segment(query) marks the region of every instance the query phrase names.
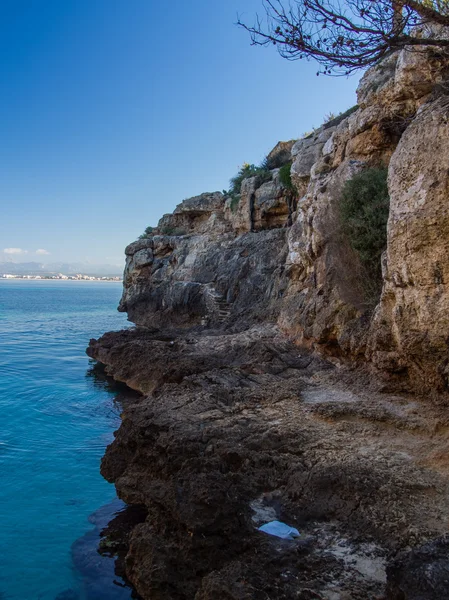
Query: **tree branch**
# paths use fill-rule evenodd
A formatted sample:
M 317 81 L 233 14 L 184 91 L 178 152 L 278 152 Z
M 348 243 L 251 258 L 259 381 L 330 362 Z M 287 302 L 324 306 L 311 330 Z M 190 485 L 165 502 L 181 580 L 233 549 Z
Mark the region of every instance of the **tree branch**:
M 429 5 L 416 0 L 349 0 L 345 2 L 337 0 L 284 0 L 262 0 L 266 15 L 267 26 L 263 27 L 263 22 L 257 15 L 255 26 L 249 26 L 238 18 L 238 24 L 250 33 L 252 45 L 275 45 L 282 56 L 290 60 L 314 58 L 321 66 L 321 73 L 339 75 L 348 74 L 371 65 L 389 53 L 407 46 L 434 46 L 445 48 L 449 46 L 449 40 L 436 37 L 418 37 L 413 29 L 419 25 L 433 23 L 449 26 L 449 0 L 434 0 L 447 4 L 448 11 L 437 10 L 435 4 Z

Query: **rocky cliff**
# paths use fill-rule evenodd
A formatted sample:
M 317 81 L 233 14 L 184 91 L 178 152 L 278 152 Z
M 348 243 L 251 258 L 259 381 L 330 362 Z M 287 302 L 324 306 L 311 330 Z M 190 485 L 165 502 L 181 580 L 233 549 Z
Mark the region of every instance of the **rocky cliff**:
M 231 198 L 217 192 L 185 200 L 169 215 L 164 216 L 152 236 L 134 243 L 126 248 L 125 290 L 120 307 L 135 324 L 156 327 L 224 324 L 235 328 L 257 320 L 277 322 L 284 331 L 320 351 L 353 360 L 368 360 L 390 380 L 400 380 L 406 389 L 443 394 L 448 390 L 447 302 L 448 260 L 448 103 L 445 84 L 449 62 L 433 52 L 401 52 L 372 69 L 362 78 L 358 92 L 358 107 L 296 142 L 280 143 L 269 155 L 271 161 L 280 165 L 292 162 L 291 177 L 296 189 L 295 196 L 279 182 L 279 167 L 272 170 L 269 182 L 258 176 L 245 179 L 238 198 Z M 387 165 L 391 204 L 382 295 L 374 312 L 367 306 L 360 280 L 360 266 L 342 238 L 338 212 L 343 184 L 368 166 Z
M 365 74 L 360 83 L 357 106 L 300 140 L 279 143 L 268 156 L 265 171 L 244 180 L 238 195 L 208 193 L 182 201 L 171 215 L 165 215 L 152 233 L 128 246 L 121 308 L 138 327 L 92 340 L 88 353 L 106 366 L 108 373 L 144 394 L 142 399 L 124 411 L 122 424 L 102 463 L 102 472 L 125 502 L 148 507 L 148 518 L 133 531 L 127 559 L 127 575 L 144 598 L 182 599 L 317 598 L 332 600 L 378 598 L 419 600 L 449 597 L 448 527 L 449 517 L 447 439 L 449 259 L 448 177 L 449 59 L 431 50 L 394 54 Z M 362 260 L 349 246 L 341 227 L 340 204 L 345 183 L 368 168 L 381 165 L 387 167 L 390 204 L 380 295 L 367 301 Z M 303 535 L 297 542 L 280 541 L 258 532 L 257 525 L 278 517 L 298 527 Z M 291 187 L 281 175 L 290 162 Z

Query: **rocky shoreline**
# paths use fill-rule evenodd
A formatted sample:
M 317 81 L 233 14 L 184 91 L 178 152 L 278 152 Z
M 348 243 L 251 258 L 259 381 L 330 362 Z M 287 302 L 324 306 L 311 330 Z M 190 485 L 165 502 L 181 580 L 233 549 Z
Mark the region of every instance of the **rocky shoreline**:
M 449 224 L 448 193 L 449 61 L 446 55 L 428 50 L 393 54 L 365 74 L 358 89 L 358 106 L 299 140 L 279 143 L 267 157 L 268 171 L 243 180 L 237 196 L 215 192 L 184 200 L 149 233 L 127 247 L 123 295 L 119 307 L 137 327 L 91 340 L 87 354 L 104 365 L 108 374 L 143 394 L 124 409 L 121 425 L 102 462 L 102 473 L 125 503 L 146 507 L 147 519 L 134 527 L 130 536 L 125 561 L 126 574 L 142 598 L 150 600 L 275 600 L 296 598 L 330 600 L 441 600 L 449 597 L 449 391 Z M 379 286 L 382 292 L 368 301 L 362 261 L 343 235 L 339 209 L 345 184 L 373 167 L 388 172 L 389 213 Z M 259 524 L 278 519 L 301 531 L 297 540 L 281 540 L 258 531 Z M 284 184 L 279 171 L 289 169 L 291 188 Z
M 444 598 L 447 593 L 449 538 L 444 538 L 449 523 L 447 441 L 447 418 L 443 411 L 415 398 L 376 391 L 376 384 L 369 375 L 336 367 L 291 343 L 277 328 L 261 326 L 237 333 L 188 331 L 163 335 L 140 328 L 108 334 L 90 344 L 89 354 L 106 365 L 110 374 L 146 395 L 125 409 L 121 425 L 102 462 L 102 474 L 116 485 L 119 496 L 127 503 L 147 506 L 149 517 L 132 531 L 126 562 L 126 572 L 142 598 L 190 599 L 243 598 L 377 598 Z M 298 528 L 302 535 L 297 541 L 279 540 L 257 531 L 257 526 L 276 517 Z M 420 558 L 409 549 L 433 541 Z

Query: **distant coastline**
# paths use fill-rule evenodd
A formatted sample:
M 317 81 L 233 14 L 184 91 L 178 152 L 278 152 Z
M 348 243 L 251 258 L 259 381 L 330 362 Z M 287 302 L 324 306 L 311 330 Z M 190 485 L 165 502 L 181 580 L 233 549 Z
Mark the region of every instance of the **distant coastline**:
M 122 283 L 122 277 L 118 276 L 101 276 L 101 277 L 85 275 L 73 275 L 67 276 L 62 274 L 54 275 L 36 275 L 10 274 L 4 273 L 6 274 L 0 274 L 0 280 L 24 280 L 31 281 L 29 280 L 50 281 L 95 281 L 118 282 Z

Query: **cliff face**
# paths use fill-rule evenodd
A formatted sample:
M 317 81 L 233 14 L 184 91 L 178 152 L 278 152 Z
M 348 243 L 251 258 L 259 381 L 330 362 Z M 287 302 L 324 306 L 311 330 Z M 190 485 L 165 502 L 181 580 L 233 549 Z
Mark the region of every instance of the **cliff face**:
M 221 193 L 207 194 L 186 200 L 176 208 L 173 215 L 166 215 L 160 221 L 156 235 L 132 244 L 126 248 L 127 259 L 124 282 L 124 292 L 120 307 L 135 324 L 156 327 L 187 327 L 195 325 L 211 326 L 221 323 L 236 323 L 267 319 L 275 320 L 279 311 L 277 299 L 285 287 L 284 267 L 287 250 L 287 231 L 281 228 L 268 229 L 268 224 L 289 213 L 282 188 L 275 179 L 254 191 L 255 181 L 245 182 L 243 196 L 247 202 L 234 209 Z M 254 203 L 253 213 L 257 216 L 250 219 L 249 203 Z
M 391 160 L 389 168 L 389 184 L 391 203 L 388 231 L 388 242 L 383 293 L 371 325 L 368 355 L 379 369 L 407 374 L 414 389 L 446 393 L 449 388 L 448 348 L 449 314 L 449 178 L 449 102 L 446 96 L 423 105 L 415 118 L 403 135 Z
M 449 104 L 445 81 L 449 73 L 449 62 L 431 51 L 401 52 L 369 71 L 360 82 L 357 107 L 300 140 L 279 143 L 268 156 L 272 171 L 244 180 L 239 197 L 229 197 L 217 192 L 184 200 L 171 215 L 165 215 L 151 235 L 128 246 L 121 308 L 138 327 L 92 340 L 87 353 L 104 364 L 108 373 L 144 395 L 124 411 L 121 425 L 102 462 L 102 472 L 126 502 L 147 507 L 149 517 L 132 531 L 126 562 L 127 575 L 143 598 L 170 600 L 348 599 L 433 600 L 449 597 L 448 527 L 449 517 L 448 415 L 444 407 L 448 384 L 449 172 L 448 132 Z M 381 294 L 374 307 L 365 298 L 362 265 L 342 234 L 339 210 L 344 183 L 369 166 L 387 166 L 390 205 Z M 257 525 L 278 518 L 298 528 L 303 534 L 298 542 L 273 539 L 257 531 Z M 289 163 L 297 195 L 284 183 L 279 168 Z M 404 391 L 427 392 L 424 397 L 399 394 Z M 428 403 L 429 391 L 444 402 Z
M 258 176 L 243 181 L 240 197 L 233 199 L 216 192 L 184 200 L 171 215 L 164 215 L 152 237 L 133 243 L 126 249 L 125 290 L 120 307 L 135 324 L 153 327 L 227 326 L 235 329 L 259 321 L 277 322 L 284 331 L 325 354 L 370 361 L 385 376 L 409 389 L 446 393 L 448 381 L 447 312 L 448 218 L 448 106 L 443 81 L 448 72 L 449 62 L 431 51 L 414 52 L 404 51 L 387 59 L 364 75 L 358 90 L 358 109 L 331 121 L 303 140 L 278 144 L 268 158 L 279 165 L 292 161 L 291 176 L 300 196 L 294 195 L 280 183 L 278 168 L 272 170 L 270 182 Z M 375 312 L 369 309 L 365 300 L 359 261 L 342 237 L 338 211 L 343 184 L 369 165 L 388 165 L 391 202 L 383 291 Z
M 447 392 L 446 367 L 449 353 L 444 334 L 447 329 L 447 294 L 442 266 L 448 264 L 447 224 L 448 202 L 447 101 L 445 97 L 436 98 L 438 85 L 447 75 L 448 62 L 430 53 L 405 51 L 391 57 L 367 73 L 361 81 L 358 92 L 359 109 L 335 127 L 319 153 L 316 149 L 308 178 L 300 151 L 291 170 L 299 185 L 306 180 L 309 186 L 300 202 L 297 219 L 289 233 L 289 251 L 287 267 L 291 274 L 286 303 L 281 312 L 280 322 L 287 332 L 297 332 L 301 338 L 326 352 L 372 361 L 381 373 L 389 379 L 399 379 L 412 390 Z M 388 166 L 388 180 L 391 205 L 387 236 L 383 292 L 373 317 L 364 302 L 359 266 L 342 239 L 337 217 L 342 185 L 356 173 L 367 166 L 380 163 Z

